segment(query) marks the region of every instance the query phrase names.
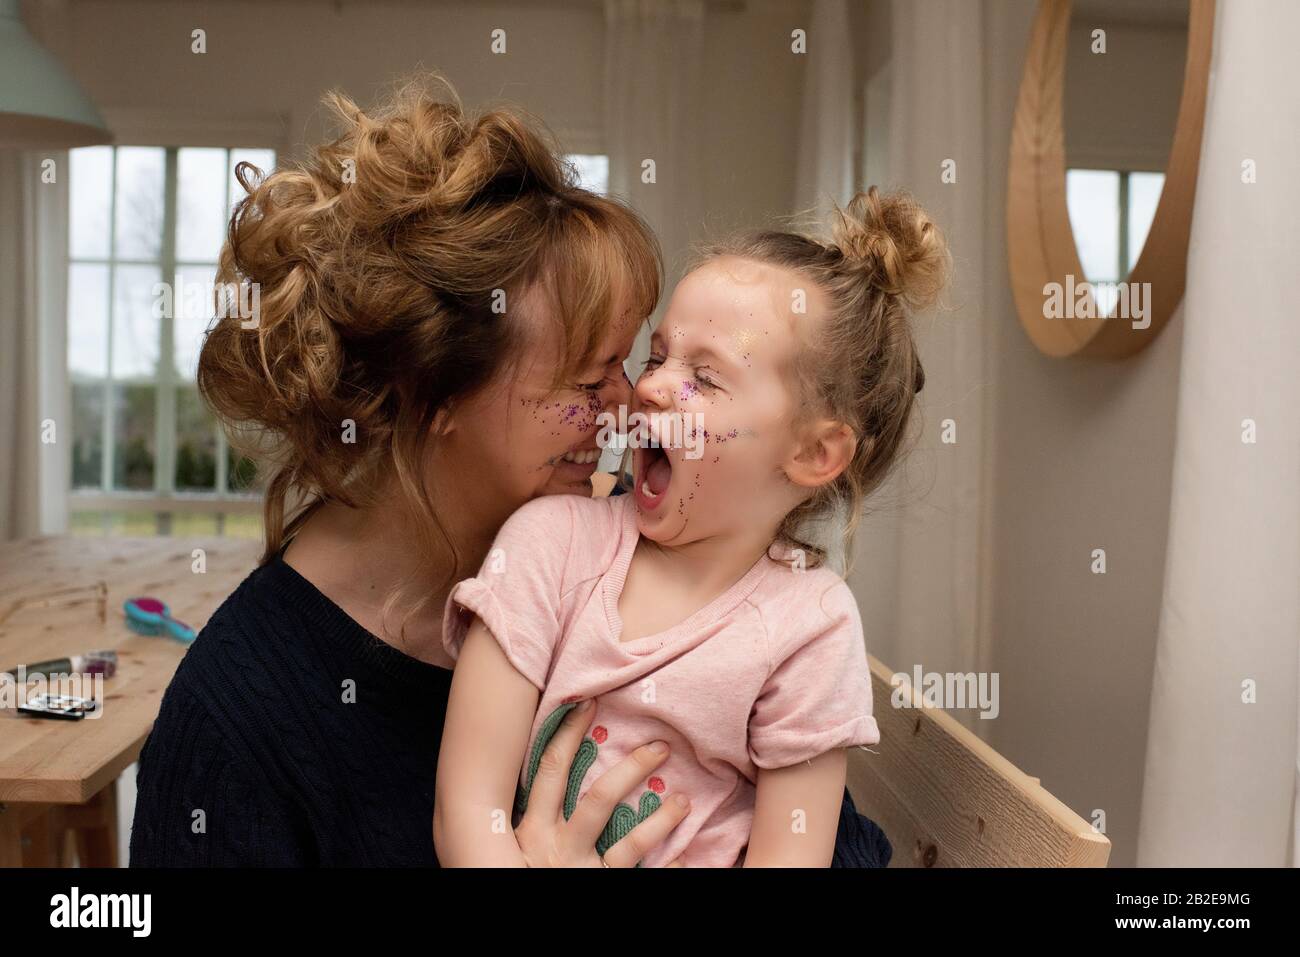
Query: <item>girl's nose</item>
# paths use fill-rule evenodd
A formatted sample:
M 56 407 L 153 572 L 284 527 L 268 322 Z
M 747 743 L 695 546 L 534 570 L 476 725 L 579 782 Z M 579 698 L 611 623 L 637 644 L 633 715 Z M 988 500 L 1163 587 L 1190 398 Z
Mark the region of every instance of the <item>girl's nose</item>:
M 660 373 L 662 365 L 654 369 L 646 369 L 637 381 L 634 391 L 638 404 L 644 407 L 663 407 L 667 401 L 666 381 Z

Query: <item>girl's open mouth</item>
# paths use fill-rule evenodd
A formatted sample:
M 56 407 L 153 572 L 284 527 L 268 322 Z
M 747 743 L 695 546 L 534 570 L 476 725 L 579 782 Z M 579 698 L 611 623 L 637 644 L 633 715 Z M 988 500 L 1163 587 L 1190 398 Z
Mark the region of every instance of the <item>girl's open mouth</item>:
M 634 461 L 635 499 L 638 506 L 645 511 L 652 511 L 658 508 L 665 497 L 671 481 L 672 471 L 671 461 L 664 450 L 653 442 L 648 446 L 636 449 Z

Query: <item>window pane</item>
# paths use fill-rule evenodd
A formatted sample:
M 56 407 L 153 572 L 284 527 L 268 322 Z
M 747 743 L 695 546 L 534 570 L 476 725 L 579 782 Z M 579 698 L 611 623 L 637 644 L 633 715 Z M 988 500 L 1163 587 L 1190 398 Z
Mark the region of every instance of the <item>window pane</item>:
M 1163 173 L 1143 172 L 1129 173 L 1128 254 L 1127 272 L 1132 270 L 1146 241 L 1154 217 L 1165 178 Z
M 72 487 L 77 488 L 102 488 L 104 382 L 108 369 L 108 265 L 71 263 L 69 267 L 68 312 L 68 363 L 72 405 Z
M 1080 259 L 1087 280 L 1091 282 L 1111 282 L 1119 280 L 1119 172 L 1110 170 L 1088 170 L 1072 169 L 1067 171 L 1067 203 L 1069 217 Z
M 578 185 L 585 189 L 602 195 L 606 193 L 608 188 L 608 156 L 604 155 L 578 154 L 568 154 L 565 159 L 575 167 L 578 174 Z
M 116 254 L 119 258 L 152 259 L 158 256 L 161 248 L 164 195 L 164 149 L 152 147 L 121 147 L 117 149 Z
M 184 384 L 176 389 L 176 446 L 175 489 L 191 491 L 196 490 L 215 491 L 216 441 L 214 420 L 199 396 L 197 387 Z
M 115 267 L 112 360 L 114 427 L 114 455 L 113 484 L 116 489 L 154 489 L 155 435 L 155 404 L 161 321 L 156 312 L 154 286 L 160 282 L 160 272 L 157 266 L 128 265 Z
M 176 256 L 180 260 L 216 261 L 225 233 L 226 150 L 217 148 L 183 148 L 178 151 L 178 163 Z
M 1119 282 L 1107 281 L 1106 282 L 1094 283 L 1092 287 L 1094 298 L 1097 304 L 1098 314 L 1104 316 L 1111 316 L 1118 302 Z
M 228 447 L 227 452 L 227 462 L 228 490 L 234 492 L 246 492 L 253 491 L 256 479 L 257 468 L 253 461 L 243 456 L 233 449 Z
M 108 369 L 108 265 L 72 263 L 69 268 L 68 307 L 68 365 L 73 381 L 91 378 L 102 380 Z
M 176 512 L 171 515 L 171 529 L 170 534 L 177 536 L 214 536 L 218 534 L 218 516 L 214 513 L 198 513 Z
M 215 314 L 214 291 L 216 265 L 177 267 L 174 289 L 176 296 L 173 307 L 174 327 L 175 368 L 178 382 L 193 383 L 196 379 L 198 356 L 207 330 Z
M 101 381 L 78 382 L 75 378 L 71 385 L 73 426 L 72 469 L 72 488 L 102 488 L 104 390 Z
M 70 514 L 69 527 L 70 534 L 77 536 L 103 536 L 106 531 L 105 527 L 106 523 L 104 513 L 88 511 L 75 511 Z
M 156 386 L 151 382 L 115 383 L 112 389 L 114 408 L 114 463 L 113 485 L 115 489 L 138 490 L 150 490 L 154 488 Z
M 72 533 L 76 535 L 88 535 L 101 536 L 105 535 L 122 536 L 152 537 L 158 534 L 158 518 L 156 513 L 141 511 L 79 511 L 72 514 Z
M 246 196 L 243 188 L 235 178 L 234 171 L 237 164 L 242 161 L 248 162 L 261 171 L 262 177 L 253 176 L 251 180 L 255 182 L 271 173 L 275 165 L 275 151 L 266 149 L 233 149 L 230 154 L 229 171 L 229 191 L 231 208 Z
M 250 513 L 227 513 L 224 517 L 224 534 L 228 537 L 244 539 L 260 540 L 262 536 L 262 519 L 260 514 Z
M 84 536 L 126 536 L 151 537 L 158 534 L 158 519 L 156 513 L 137 511 L 76 511 L 71 514 L 70 523 L 70 530 L 73 535 Z
M 109 235 L 113 149 L 107 145 L 69 150 L 69 157 L 69 249 L 71 257 L 105 258 L 109 257 Z
M 157 266 L 123 265 L 115 267 L 113 338 L 111 370 L 114 380 L 120 382 L 133 379 L 156 381 L 161 331 L 161 297 L 156 295 L 154 287 L 160 283 L 160 270 Z

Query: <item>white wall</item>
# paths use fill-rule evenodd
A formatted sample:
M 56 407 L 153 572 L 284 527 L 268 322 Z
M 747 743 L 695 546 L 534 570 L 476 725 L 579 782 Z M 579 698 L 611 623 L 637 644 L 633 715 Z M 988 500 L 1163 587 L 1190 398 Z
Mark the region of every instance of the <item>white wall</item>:
M 877 540 L 860 542 L 853 584 L 865 609 L 873 610 L 867 644 L 887 665 L 907 672 L 918 661 L 928 670 L 945 670 L 942 648 L 957 660 L 970 635 L 922 635 L 921 608 L 886 600 L 907 590 L 906 576 L 933 575 L 943 560 L 918 568 L 916 543 L 937 520 L 935 509 L 980 509 L 978 669 L 999 674 L 1000 714 L 993 720 L 970 720 L 973 711 L 953 714 L 1087 820 L 1102 808 L 1115 866 L 1134 866 L 1156 638 L 1165 558 L 1182 328 L 1180 312 L 1147 351 L 1119 362 L 1048 358 L 1037 351 L 1020 326 L 1011 296 L 1006 255 L 1006 160 L 1025 51 L 1037 4 L 1034 0 L 970 0 L 978 5 L 982 50 L 970 61 L 937 66 L 936 90 L 982 90 L 982 164 L 965 155 L 958 186 L 938 183 L 939 161 L 970 146 L 956 131 L 938 130 L 930 141 L 909 146 L 917 168 L 887 170 L 889 182 L 908 186 L 938 213 L 956 203 L 954 189 L 981 192 L 983 222 L 956 235 L 959 266 L 983 259 L 982 278 L 955 292 L 968 309 L 926 320 L 927 326 L 978 320 L 988 365 L 972 382 L 927 384 L 928 402 L 937 406 L 924 428 L 938 430 L 934 419 L 983 397 L 983 501 L 971 502 L 926 495 L 952 452 L 925 452 L 904 466 L 905 479 L 861 533 Z M 917 82 L 918 64 L 907 70 L 879 62 L 898 53 L 879 44 L 888 31 L 887 4 L 871 3 L 858 44 L 869 82 Z M 948 5 L 932 0 L 914 0 L 938 32 Z M 1107 549 L 1108 574 L 1090 573 L 1092 548 Z M 944 577 L 925 586 L 942 599 L 957 586 Z M 915 543 L 890 560 L 889 541 Z M 891 125 L 868 120 L 868 128 L 887 134 Z M 942 363 L 926 370 L 936 378 L 947 371 Z M 869 142 L 866 153 L 891 150 Z M 936 445 L 931 433 L 917 448 Z
M 1104 809 L 1113 866 L 1134 866 L 1168 522 L 1182 329 L 1181 308 L 1153 345 L 1134 357 L 1116 362 L 1047 358 L 1034 348 L 1018 324 L 1010 294 L 1005 255 L 1005 173 L 989 182 L 987 242 L 995 304 L 992 346 L 998 369 L 993 385 L 992 658 L 988 666 L 1001 674 L 1002 716 L 991 724 L 990 743 L 1089 821 L 1094 809 Z M 989 167 L 1002 172 L 1028 34 L 1035 3 L 987 3 Z M 1106 548 L 1107 575 L 1090 573 L 1091 550 Z
M 598 81 L 602 52 L 602 7 L 590 3 L 323 2 L 319 0 L 196 2 L 68 0 L 51 10 L 29 4 L 30 22 L 101 108 L 109 112 L 159 111 L 187 118 L 197 126 L 237 116 L 284 116 L 290 147 L 319 135 L 318 101 L 324 90 L 337 86 L 365 103 L 396 77 L 421 65 L 446 73 L 469 106 L 505 97 L 542 115 L 553 128 L 584 140 L 599 136 L 602 99 Z M 490 53 L 491 30 L 506 29 L 507 54 Z M 191 31 L 206 30 L 206 54 L 191 53 Z

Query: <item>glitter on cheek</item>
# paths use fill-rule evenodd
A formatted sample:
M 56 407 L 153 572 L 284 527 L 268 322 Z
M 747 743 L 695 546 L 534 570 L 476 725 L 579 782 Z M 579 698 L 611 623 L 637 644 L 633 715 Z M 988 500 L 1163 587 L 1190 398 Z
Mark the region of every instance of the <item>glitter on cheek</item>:
M 579 431 L 584 433 L 594 430 L 604 409 L 603 403 L 599 395 L 592 393 L 575 402 L 547 402 L 543 399 L 520 400 L 525 407 L 532 405 L 532 417 L 554 427 L 549 433 L 553 436 L 561 436 L 568 432 Z
M 700 391 L 697 385 L 692 380 L 683 380 L 682 387 L 679 397 L 679 401 L 689 401 L 690 399 L 699 395 Z
M 701 484 L 701 476 L 697 471 L 694 480 L 694 485 L 697 490 Z M 695 496 L 695 492 L 693 490 L 688 497 L 688 501 L 693 500 Z

